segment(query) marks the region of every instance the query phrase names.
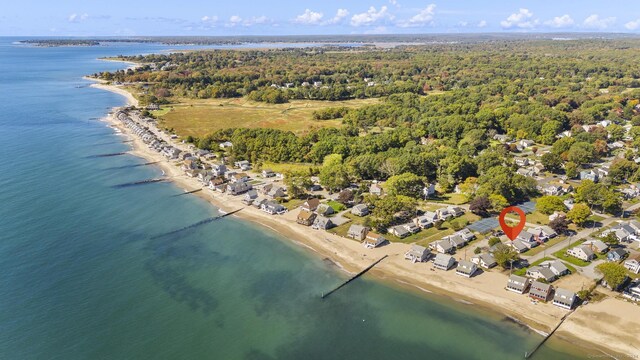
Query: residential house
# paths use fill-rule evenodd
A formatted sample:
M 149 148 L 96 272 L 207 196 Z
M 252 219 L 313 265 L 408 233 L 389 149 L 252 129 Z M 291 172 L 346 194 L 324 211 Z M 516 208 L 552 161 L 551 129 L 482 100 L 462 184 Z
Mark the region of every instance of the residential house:
M 306 226 L 311 226 L 313 223 L 317 215 L 313 212 L 306 210 L 302 209 L 304 210 L 300 210 L 299 214 L 297 216 L 296 222 L 299 224 Z
M 321 204 L 317 207 L 316 211 L 318 214 L 326 217 L 335 213 L 334 209 L 330 206 L 326 204 Z
M 268 201 L 267 200 L 267 199 L 263 197 L 258 197 L 253 201 L 252 206 L 257 207 L 255 208 L 261 209 L 263 204 Z
M 533 237 L 539 240 L 546 241 L 557 236 L 557 234 L 553 229 L 548 226 L 538 226 L 538 227 L 528 230 L 535 236 Z
M 447 209 L 448 212 L 454 216 L 452 217 L 459 217 L 463 215 L 464 215 L 465 212 L 463 208 L 455 206 L 449 206 Z
M 412 222 L 410 222 L 400 225 L 400 226 L 404 227 L 409 233 L 414 234 L 418 232 L 420 232 L 421 228 Z
M 556 281 L 557 277 L 549 268 L 540 266 L 534 266 L 527 269 L 526 276 L 536 280 L 543 279 L 548 282 Z
M 576 294 L 574 292 L 564 289 L 560 288 L 556 288 L 552 304 L 568 310 L 571 310 L 576 302 L 577 298 Z
M 511 275 L 509 278 L 506 288 L 507 290 L 515 292 L 520 294 L 524 294 L 528 289 L 530 285 L 529 280 L 526 278 L 521 276 L 515 275 Z
M 509 246 L 510 246 L 519 253 L 527 252 L 526 251 L 530 248 L 518 239 L 516 239 L 506 244 Z
M 435 184 L 431 183 L 430 183 L 423 187 L 423 188 L 422 192 L 424 197 L 426 198 L 434 196 L 436 192 L 435 188 Z
M 592 170 L 584 170 L 580 172 L 579 176 L 580 180 L 590 180 L 597 183 L 599 179 L 599 177 L 597 173 Z
M 502 143 L 506 143 L 506 142 L 510 141 L 510 137 L 508 135 L 502 134 L 497 134 L 495 135 L 494 135 L 493 139 L 498 141 Z
M 436 254 L 435 261 L 434 259 L 433 267 L 443 270 L 448 270 L 451 268 L 455 265 L 455 259 L 450 255 L 439 253 L 440 254 Z
M 547 186 L 542 189 L 542 192 L 546 195 L 556 196 L 562 194 L 562 187 L 559 185 L 554 185 L 552 184 Z
M 430 249 L 431 249 L 439 253 L 444 254 L 452 253 L 454 249 L 454 248 L 450 241 L 446 240 L 439 240 L 441 241 L 436 241 L 429 244 Z
M 261 189 L 261 191 L 263 195 L 267 195 L 271 190 L 274 186 L 273 184 L 269 183 L 267 184 L 265 184 Z
M 520 168 L 516 170 L 516 172 L 517 174 L 528 177 L 534 177 L 535 175 L 535 173 L 532 168 Z
M 250 167 L 250 162 L 246 160 L 240 160 L 242 161 L 238 161 L 234 162 L 234 167 L 236 168 L 243 169 L 247 167 Z
M 556 277 L 560 277 L 566 275 L 570 273 L 570 270 L 559 260 L 551 260 L 543 262 L 538 266 L 544 268 L 548 268 Z
M 226 186 L 224 178 L 216 177 L 210 179 L 208 185 L 209 189 L 213 190 L 217 190 L 223 192 L 226 190 Z
M 628 252 L 623 248 L 616 248 L 611 250 L 610 250 L 608 254 L 607 255 L 607 261 L 618 262 L 623 260 L 628 256 Z
M 375 248 L 379 246 L 385 242 L 386 240 L 383 235 L 376 233 L 372 231 L 368 231 L 363 242 L 363 244 L 366 248 L 371 249 Z
M 225 149 L 233 147 L 233 144 L 231 142 L 227 141 L 220 143 L 219 146 L 221 149 Z
M 369 214 L 369 209 L 367 205 L 365 204 L 358 204 L 351 209 L 351 213 L 357 216 L 365 216 Z
M 466 242 L 473 241 L 471 240 L 475 239 L 475 235 L 467 228 L 465 228 L 461 230 L 455 233 L 455 234 L 461 236 Z
M 416 262 L 423 262 L 428 260 L 431 255 L 431 253 L 428 249 L 424 247 L 419 245 L 413 244 L 409 250 L 405 254 L 405 259 L 415 263 Z
M 453 213 L 450 212 L 448 208 L 442 208 L 435 211 L 438 217 L 438 219 L 445 221 L 449 219 L 454 217 Z
M 523 244 L 528 248 L 530 249 L 539 245 L 538 241 L 535 238 L 533 234 L 527 231 L 521 231 L 519 235 L 517 236 L 516 240 L 520 241 Z
M 537 281 L 535 281 L 530 285 L 529 295 L 531 298 L 545 302 L 549 300 L 551 293 L 553 289 L 551 285 Z
M 454 248 L 460 248 L 464 247 L 467 243 L 467 242 L 461 235 L 455 234 L 451 234 L 453 235 L 446 236 L 441 240 L 445 241 L 449 241 Z
M 602 241 L 597 239 L 588 239 L 582 244 L 590 247 L 592 251 L 598 253 L 602 254 L 609 250 L 609 246 Z
M 282 205 L 276 202 L 272 201 L 265 201 L 261 206 L 261 210 L 262 210 L 267 213 L 273 215 L 278 214 L 282 214 L 286 212 L 286 208 Z
M 223 176 L 226 174 L 227 170 L 227 168 L 225 164 L 213 164 L 212 167 L 211 171 L 214 176 Z
M 258 198 L 258 194 L 257 191 L 252 189 L 245 193 L 242 202 L 248 205 L 250 205 L 252 204 L 254 200 Z
M 464 260 L 460 260 L 456 269 L 456 274 L 459 275 L 470 278 L 478 269 L 477 265 L 475 263 L 468 261 Z
M 483 268 L 488 269 L 494 267 L 498 264 L 493 256 L 493 255 L 486 253 L 487 254 L 482 254 L 476 255 L 471 258 L 471 262 Z
M 275 176 L 275 172 L 274 172 L 270 169 L 263 169 L 261 172 L 262 177 L 264 178 L 268 178 L 273 177 Z
M 237 195 L 242 194 L 252 189 L 252 185 L 248 183 L 244 182 L 237 182 L 235 183 L 227 184 L 226 191 L 232 195 Z
M 373 195 L 381 196 L 383 191 L 381 186 L 377 183 L 373 183 L 370 185 L 369 192 Z
M 414 219 L 414 223 L 422 229 L 424 229 L 432 227 L 434 225 L 433 221 L 429 220 L 428 218 L 424 216 L 421 216 Z
M 285 197 L 285 191 L 283 187 L 278 186 L 274 186 L 267 192 L 266 197 L 273 200 L 278 198 L 282 198 Z
M 304 202 L 301 206 L 301 209 L 311 212 L 316 211 L 318 207 L 320 204 L 320 200 L 316 198 L 312 198 L 314 199 L 309 199 Z
M 410 232 L 403 226 L 400 225 L 389 228 L 388 231 L 389 233 L 401 239 L 406 237 L 410 235 Z
M 333 227 L 334 225 L 330 218 L 325 217 L 325 216 L 320 215 L 318 216 L 317 216 L 312 226 L 312 228 L 317 230 L 319 229 L 323 230 L 327 230 Z
M 528 158 L 522 157 L 516 157 L 515 160 L 516 165 L 520 167 L 524 167 L 529 165 L 530 163 Z
M 629 259 L 624 262 L 623 266 L 631 272 L 635 274 L 639 274 L 640 272 L 640 256 L 636 256 L 630 259 Z
M 249 176 L 245 173 L 237 173 L 233 175 L 230 180 L 233 183 L 242 182 L 246 182 L 250 180 Z
M 533 146 L 534 144 L 535 146 L 535 142 L 531 140 L 523 139 L 519 141 L 518 144 L 522 149 L 525 149 Z
M 360 225 L 355 224 L 351 225 L 348 231 L 347 236 L 356 240 L 363 241 L 365 238 L 368 231 L 367 227 Z
M 566 213 L 564 212 L 554 211 L 554 213 L 549 216 L 549 221 L 552 221 L 558 218 L 566 218 Z
M 596 257 L 595 253 L 593 252 L 589 246 L 584 245 L 580 245 L 569 249 L 567 252 L 568 255 L 572 256 L 584 261 L 590 261 Z

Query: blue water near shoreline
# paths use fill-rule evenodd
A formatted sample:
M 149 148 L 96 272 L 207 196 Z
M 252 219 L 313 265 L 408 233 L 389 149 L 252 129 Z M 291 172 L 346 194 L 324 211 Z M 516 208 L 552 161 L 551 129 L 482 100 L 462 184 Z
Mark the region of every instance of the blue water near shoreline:
M 121 68 L 122 64 L 98 61 L 97 57 L 155 52 L 177 48 L 150 44 L 95 47 L 44 48 L 13 45 L 14 38 L 0 38 L 0 150 L 3 160 L 0 165 L 0 359 L 378 359 L 399 358 L 466 359 L 518 359 L 542 337 L 504 319 L 449 300 L 402 292 L 364 277 L 323 301 L 317 296 L 345 278 L 337 269 L 271 232 L 238 219 L 226 218 L 185 232 L 157 238 L 152 236 L 168 232 L 217 214 L 216 209 L 194 196 L 171 197 L 183 191 L 168 182 L 116 189 L 114 185 L 156 177 L 161 170 L 150 166 L 122 168 L 145 162 L 130 155 L 99 158 L 89 156 L 126 151 L 129 147 L 104 123 L 94 120 L 125 101 L 117 95 L 87 87 L 82 75 Z M 580 358 L 545 346 L 539 359 Z

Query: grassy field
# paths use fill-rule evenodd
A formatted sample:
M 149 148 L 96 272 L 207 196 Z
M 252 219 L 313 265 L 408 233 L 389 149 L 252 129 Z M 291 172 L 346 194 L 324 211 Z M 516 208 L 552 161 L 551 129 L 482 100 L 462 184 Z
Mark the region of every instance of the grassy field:
M 562 249 L 558 251 L 553 254 L 557 258 L 580 267 L 588 266 L 591 262 L 584 261 L 582 260 L 565 254 L 568 249 L 579 245 L 585 241 L 583 240 L 579 240 Z
M 181 136 L 189 136 L 202 137 L 216 130 L 227 128 L 270 128 L 291 131 L 297 134 L 302 134 L 313 128 L 332 127 L 341 127 L 341 119 L 319 121 L 312 118 L 313 111 L 329 107 L 357 107 L 378 102 L 378 99 L 368 99 L 331 102 L 327 101 L 293 100 L 284 104 L 269 104 L 251 101 L 244 98 L 235 98 L 233 99 L 209 99 L 203 100 L 185 99 L 175 104 L 164 105 L 158 113 L 160 127 L 172 128 Z
M 310 168 L 318 170 L 322 167 L 319 165 L 315 165 L 311 163 L 278 163 L 264 162 L 260 168 L 263 169 L 270 169 L 276 173 L 295 172 L 303 172 L 308 173 Z
M 524 255 L 527 256 L 532 256 L 544 251 L 544 249 L 550 248 L 551 247 L 567 239 L 567 237 L 565 236 L 556 236 L 556 237 L 548 241 L 543 245 L 541 245 L 527 251 Z

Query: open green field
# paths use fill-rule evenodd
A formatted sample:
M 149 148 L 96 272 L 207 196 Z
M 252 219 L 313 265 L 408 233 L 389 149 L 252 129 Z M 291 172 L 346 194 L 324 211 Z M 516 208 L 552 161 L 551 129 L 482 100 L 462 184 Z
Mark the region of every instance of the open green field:
M 341 119 L 329 120 L 313 120 L 312 115 L 313 111 L 331 107 L 357 107 L 378 102 L 378 99 L 368 99 L 330 102 L 328 101 L 294 100 L 284 104 L 269 104 L 251 101 L 244 98 L 235 98 L 233 99 L 211 99 L 201 100 L 187 99 L 176 104 L 163 105 L 161 110 L 157 114 L 161 127 L 172 128 L 181 136 L 190 136 L 201 137 L 220 129 L 231 128 L 272 128 L 302 134 L 313 128 L 332 127 L 341 127 Z

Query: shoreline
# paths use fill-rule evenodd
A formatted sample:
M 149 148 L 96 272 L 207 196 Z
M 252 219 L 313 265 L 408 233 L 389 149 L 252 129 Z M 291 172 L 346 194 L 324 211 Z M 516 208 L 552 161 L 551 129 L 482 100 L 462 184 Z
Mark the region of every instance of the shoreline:
M 434 294 L 452 299 L 462 305 L 476 307 L 483 311 L 505 317 L 528 328 L 539 335 L 548 333 L 567 312 L 550 304 L 533 305 L 527 296 L 515 294 L 503 289 L 508 275 L 493 271 L 487 271 L 471 279 L 462 278 L 453 272 L 429 271 L 430 263 L 413 264 L 403 259 L 403 255 L 411 245 L 394 243 L 372 250 L 367 250 L 359 243 L 324 231 L 307 228 L 295 223 L 295 210 L 280 216 L 272 216 L 242 203 L 239 198 L 205 189 L 194 194 L 221 210 L 227 212 L 243 207 L 243 211 L 232 215 L 267 228 L 308 251 L 330 260 L 341 270 L 350 274 L 356 273 L 384 254 L 390 257 L 368 272 L 378 281 L 424 296 Z M 594 330 L 592 324 L 594 318 L 581 307 L 564 323 L 549 344 L 571 343 L 573 348 L 591 351 L 600 355 L 618 354 L 623 357 L 638 353 L 631 341 L 618 340 L 619 333 L 602 329 Z M 189 178 L 176 166 L 170 164 L 161 154 L 151 151 L 142 141 L 110 114 L 103 120 L 133 140 L 130 154 L 152 161 L 159 161 L 156 165 L 162 169 L 170 180 L 182 189 L 191 190 L 203 187 L 197 179 Z M 127 100 L 128 105 L 138 105 L 132 94 L 121 88 L 101 82 L 92 84 L 93 87 L 123 95 Z M 613 307 L 622 308 L 620 304 L 631 306 L 638 313 L 638 308 L 617 299 L 606 299 L 614 301 L 607 308 Z M 98 79 L 85 78 L 94 82 Z M 605 347 L 606 352 L 598 348 Z

